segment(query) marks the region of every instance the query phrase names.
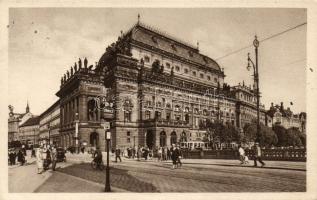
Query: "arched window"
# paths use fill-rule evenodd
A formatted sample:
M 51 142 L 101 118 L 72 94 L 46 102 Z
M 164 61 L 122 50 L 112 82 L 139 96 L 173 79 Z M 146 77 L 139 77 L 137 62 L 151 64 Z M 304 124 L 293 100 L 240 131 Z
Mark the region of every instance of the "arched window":
M 94 99 L 90 99 L 87 104 L 88 104 L 87 106 L 88 111 L 87 113 L 89 122 L 90 121 L 95 121 L 97 120 L 98 110 L 96 104 L 97 103 Z
M 203 115 L 206 116 L 208 115 L 208 113 L 206 109 L 203 110 Z
M 174 144 L 178 143 L 177 142 L 177 136 L 175 131 L 174 130 L 171 134 L 171 138 L 170 139 L 171 145 Z
M 181 111 L 180 110 L 180 106 L 178 105 L 176 105 L 174 110 L 177 112 Z
M 131 122 L 131 112 L 129 111 L 124 111 L 124 122 Z
M 199 114 L 199 109 L 197 108 L 195 108 L 194 111 L 195 114 Z
M 166 145 L 166 135 L 165 131 L 162 131 L 160 134 L 160 147 L 165 147 Z
M 181 134 L 180 142 L 187 142 L 187 138 L 186 133 L 184 130 Z
M 189 112 L 189 107 L 185 107 L 184 112 L 187 113 Z

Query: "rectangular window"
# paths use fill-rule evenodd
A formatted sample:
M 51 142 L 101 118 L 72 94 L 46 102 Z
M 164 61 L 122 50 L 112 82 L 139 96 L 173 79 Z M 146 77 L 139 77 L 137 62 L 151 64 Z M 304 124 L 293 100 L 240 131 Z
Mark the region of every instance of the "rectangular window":
M 166 114 L 166 120 L 170 120 L 171 116 L 171 114 L 172 113 L 168 112 Z
M 127 138 L 127 143 L 130 143 L 131 142 L 130 138 Z
M 155 111 L 155 119 L 161 119 L 161 112 L 157 111 Z
M 145 119 L 150 119 L 150 116 L 151 112 L 149 111 L 145 111 Z
M 129 112 L 125 111 L 124 114 L 124 122 L 131 122 L 131 112 Z
M 128 131 L 127 134 L 128 138 L 130 135 L 130 131 Z

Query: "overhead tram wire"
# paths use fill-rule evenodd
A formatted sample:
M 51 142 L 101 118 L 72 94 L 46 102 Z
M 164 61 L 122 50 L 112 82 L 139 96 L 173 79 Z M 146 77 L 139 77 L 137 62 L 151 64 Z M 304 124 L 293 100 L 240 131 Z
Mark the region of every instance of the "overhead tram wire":
M 267 40 L 271 39 L 278 36 L 295 29 L 298 28 L 307 24 L 307 22 L 305 22 L 303 23 L 290 28 L 278 33 L 272 35 L 259 41 L 259 42 L 263 42 Z M 234 51 L 227 54 L 216 59 L 215 60 L 217 61 L 222 59 L 239 52 L 252 46 L 252 44 L 251 44 L 247 46 L 246 46 Z

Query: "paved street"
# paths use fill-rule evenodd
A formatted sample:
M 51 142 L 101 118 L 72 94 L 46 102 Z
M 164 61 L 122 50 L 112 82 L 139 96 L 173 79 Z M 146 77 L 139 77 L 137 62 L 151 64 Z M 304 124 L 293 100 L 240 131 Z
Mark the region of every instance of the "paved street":
M 251 167 L 252 161 L 246 166 L 239 165 L 238 161 L 232 160 L 183 160 L 183 166 L 179 169 L 171 169 L 171 162 L 158 162 L 153 160 L 145 161 L 140 161 L 124 159 L 122 163 L 111 162 L 111 185 L 114 192 L 296 192 L 304 192 L 306 189 L 306 174 L 305 163 L 301 162 L 292 162 L 266 161 L 266 168 L 257 168 Z M 27 166 L 9 167 L 9 192 L 102 192 L 104 188 L 105 175 L 105 171 L 93 170 L 88 162 L 92 159 L 88 156 L 78 155 L 68 155 L 68 159 L 67 163 L 58 163 L 57 171 L 53 172 L 50 170 L 40 175 L 36 174 L 36 166 L 34 162 L 30 162 Z M 28 180 L 28 184 L 25 184 L 25 180 Z

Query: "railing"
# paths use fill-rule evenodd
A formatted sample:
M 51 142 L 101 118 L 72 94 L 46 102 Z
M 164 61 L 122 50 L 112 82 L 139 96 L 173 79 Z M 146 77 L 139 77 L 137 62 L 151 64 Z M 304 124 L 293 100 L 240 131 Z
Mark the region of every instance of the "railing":
M 265 160 L 291 161 L 306 161 L 306 149 L 262 149 L 262 158 Z M 229 150 L 223 149 L 225 150 L 205 150 L 201 151 L 197 150 L 192 151 L 188 150 L 183 150 L 182 153 L 184 158 L 193 159 L 239 159 L 239 155 L 238 150 L 227 149 Z M 252 150 L 245 150 L 246 157 L 247 155 L 251 161 L 254 157 L 254 151 Z

